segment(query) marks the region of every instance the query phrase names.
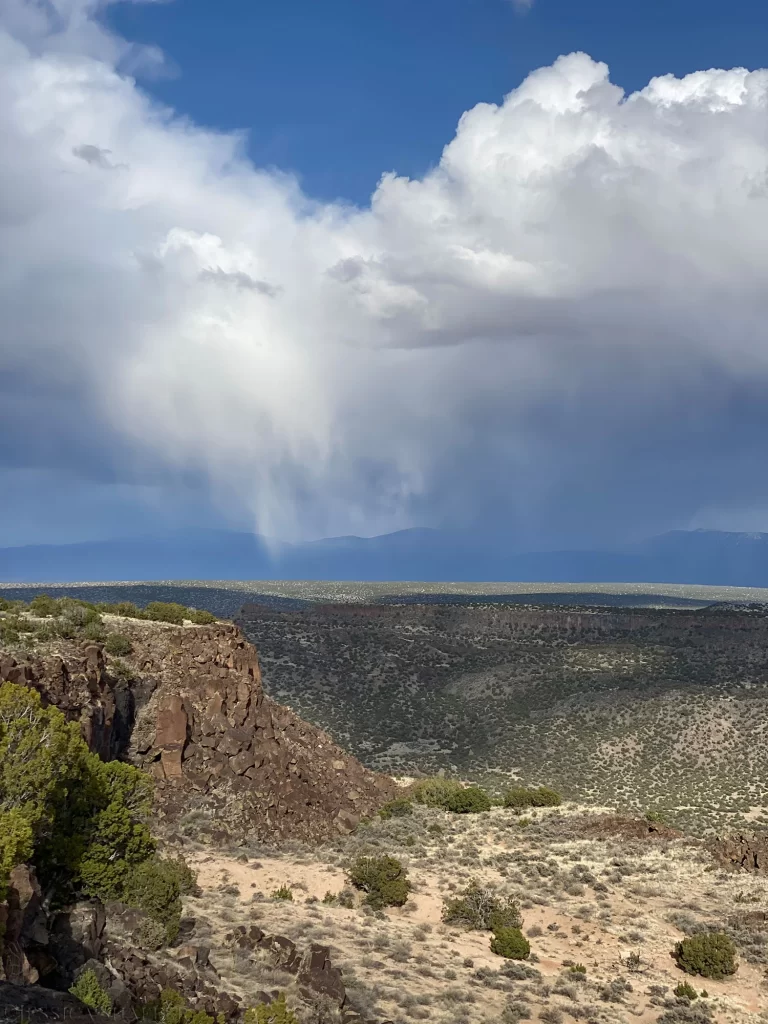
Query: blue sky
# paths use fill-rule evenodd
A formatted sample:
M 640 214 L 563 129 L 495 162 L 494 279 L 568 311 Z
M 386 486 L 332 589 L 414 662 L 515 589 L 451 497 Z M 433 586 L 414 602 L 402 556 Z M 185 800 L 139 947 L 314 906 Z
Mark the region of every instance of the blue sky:
M 0 494 L 0 545 L 93 539 L 185 527 L 234 527 L 292 539 L 381 533 L 413 525 L 493 531 L 518 550 L 622 543 L 667 530 L 699 527 L 768 530 L 768 348 L 768 7 L 749 0 L 618 4 L 600 0 L 535 0 L 525 12 L 508 0 L 101 0 L 5 0 L 0 6 Z
M 249 132 L 249 152 L 255 162 L 297 172 L 309 196 L 366 203 L 384 170 L 417 177 L 437 162 L 462 113 L 481 101 L 498 102 L 533 69 L 550 64 L 559 55 L 581 49 L 610 66 L 613 80 L 631 93 L 659 74 L 683 75 L 712 67 L 761 67 L 768 63 L 768 15 L 762 0 L 648 0 L 620 4 L 612 0 L 538 0 L 522 15 L 510 0 L 244 0 L 176 0 L 172 3 L 117 4 L 110 10 L 110 21 L 128 38 L 159 45 L 177 70 L 176 76 L 151 83 L 150 88 L 160 99 L 204 124 Z

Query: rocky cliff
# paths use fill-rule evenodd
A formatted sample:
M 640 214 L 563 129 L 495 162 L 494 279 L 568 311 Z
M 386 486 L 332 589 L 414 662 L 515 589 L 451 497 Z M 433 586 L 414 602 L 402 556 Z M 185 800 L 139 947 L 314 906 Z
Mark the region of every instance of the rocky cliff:
M 108 663 L 100 646 L 59 641 L 43 654 L 24 660 L 0 653 L 0 678 L 32 686 L 70 718 L 80 720 L 87 743 L 104 758 L 122 756 L 150 771 L 156 780 L 157 822 L 173 830 L 180 822 L 194 823 L 195 835 L 219 840 L 253 838 L 272 840 L 291 838 L 312 840 L 353 829 L 361 817 L 372 813 L 395 793 L 396 785 L 390 778 L 368 771 L 321 731 L 263 694 L 257 653 L 235 626 L 221 623 L 203 627 L 175 627 L 132 620 L 119 620 L 119 631 L 130 639 L 134 650 L 124 663 Z

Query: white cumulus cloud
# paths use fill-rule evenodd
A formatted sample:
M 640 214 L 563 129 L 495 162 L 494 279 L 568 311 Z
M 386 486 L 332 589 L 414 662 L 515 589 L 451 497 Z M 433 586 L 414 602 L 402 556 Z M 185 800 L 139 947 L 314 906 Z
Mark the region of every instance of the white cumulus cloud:
M 607 67 L 578 52 L 534 72 L 498 104 L 480 104 L 464 114 L 437 167 L 419 180 L 384 174 L 367 208 L 314 202 L 291 178 L 252 166 L 241 138 L 200 127 L 151 101 L 125 69 L 147 60 L 101 27 L 96 4 L 78 0 L 7 0 L 0 11 L 0 417 L 15 443 L 2 449 L 5 466 L 70 468 L 71 474 L 140 482 L 197 481 L 226 509 L 249 514 L 255 527 L 283 537 L 382 528 L 416 522 L 495 520 L 533 539 L 546 532 L 602 535 L 615 524 L 680 525 L 727 497 L 750 508 L 763 502 L 768 386 L 768 72 L 737 69 L 655 79 L 630 97 L 610 81 Z

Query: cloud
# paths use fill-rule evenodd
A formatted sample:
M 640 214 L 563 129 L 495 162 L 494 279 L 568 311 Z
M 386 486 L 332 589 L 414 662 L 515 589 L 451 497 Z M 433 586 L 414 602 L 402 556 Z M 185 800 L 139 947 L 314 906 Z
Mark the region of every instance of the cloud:
M 513 6 L 518 13 L 526 13 L 533 7 L 534 0 L 511 0 Z
M 437 167 L 420 180 L 385 174 L 366 208 L 314 202 L 290 175 L 261 170 L 248 162 L 241 137 L 204 129 L 155 104 L 124 71 L 129 46 L 103 29 L 93 3 L 59 0 L 45 8 L 24 0 L 5 0 L 0 16 L 0 309 L 0 464 L 68 472 L 76 478 L 145 487 L 193 486 L 209 493 L 222 509 L 270 534 L 293 536 L 386 529 L 413 523 L 500 523 L 527 544 L 555 537 L 592 539 L 685 524 L 712 507 L 768 508 L 763 458 L 768 442 L 768 351 L 763 338 L 768 304 L 768 199 L 766 195 L 768 72 L 737 69 L 658 78 L 630 97 L 610 81 L 607 67 L 577 52 L 533 73 L 499 104 L 480 104 L 464 114 Z

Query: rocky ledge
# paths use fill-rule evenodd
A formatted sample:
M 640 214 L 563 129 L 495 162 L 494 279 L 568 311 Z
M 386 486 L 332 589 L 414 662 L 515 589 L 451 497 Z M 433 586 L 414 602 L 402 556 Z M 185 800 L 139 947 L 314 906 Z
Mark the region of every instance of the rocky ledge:
M 87 744 L 104 758 L 123 757 L 151 772 L 156 781 L 157 824 L 171 830 L 192 813 L 197 837 L 223 841 L 298 839 L 312 841 L 354 829 L 361 817 L 371 814 L 398 791 L 392 779 L 370 771 L 336 745 L 328 735 L 269 698 L 263 691 L 257 653 L 235 626 L 223 623 L 197 627 L 175 627 L 135 620 L 119 620 L 119 630 L 132 644 L 132 654 L 120 662 L 106 661 L 101 645 L 58 642 L 56 649 L 23 661 L 0 653 L 0 679 L 31 685 L 69 717 L 80 721 Z

